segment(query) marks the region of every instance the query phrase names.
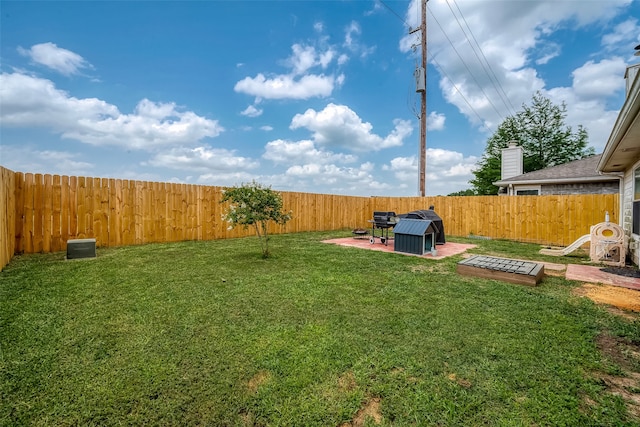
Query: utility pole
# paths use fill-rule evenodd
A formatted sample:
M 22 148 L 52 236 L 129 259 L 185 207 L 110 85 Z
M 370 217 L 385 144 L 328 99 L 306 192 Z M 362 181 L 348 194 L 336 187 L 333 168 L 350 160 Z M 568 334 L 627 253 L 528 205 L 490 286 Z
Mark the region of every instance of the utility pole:
M 421 27 L 410 31 L 410 34 L 421 31 L 421 51 L 422 49 L 421 67 L 417 69 L 414 74 L 416 81 L 416 92 L 420 92 L 421 96 L 420 131 L 420 146 L 419 169 L 419 189 L 421 198 L 426 196 L 426 124 L 427 120 L 426 109 L 426 87 L 427 61 L 426 57 L 427 53 L 427 23 L 426 19 L 427 5 L 427 0 L 421 0 Z

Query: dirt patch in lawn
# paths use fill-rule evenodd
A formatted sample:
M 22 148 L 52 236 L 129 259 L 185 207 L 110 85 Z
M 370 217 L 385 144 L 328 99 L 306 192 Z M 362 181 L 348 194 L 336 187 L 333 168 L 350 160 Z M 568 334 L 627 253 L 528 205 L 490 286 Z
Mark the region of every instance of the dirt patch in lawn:
M 339 377 L 338 382 L 338 386 L 340 391 L 345 392 L 354 391 L 357 387 L 357 383 L 353 372 L 349 371 Z
M 450 381 L 452 381 L 456 383 L 464 388 L 471 388 L 472 384 L 471 382 L 463 378 L 459 378 L 455 373 L 452 373 L 447 376 Z
M 247 385 L 248 389 L 251 393 L 256 393 L 261 385 L 267 382 L 270 378 L 270 373 L 267 371 L 259 371 L 250 379 Z
M 632 342 L 624 338 L 612 336 L 606 333 L 601 333 L 596 340 L 596 344 L 603 355 L 608 359 L 620 366 L 623 371 L 635 372 L 640 366 L 640 344 Z M 640 373 L 636 372 L 639 377 Z
M 624 377 L 609 375 L 601 375 L 599 377 L 604 383 L 610 393 L 620 396 L 624 400 L 628 412 L 634 417 L 640 420 L 640 394 L 634 390 L 639 390 L 640 384 L 640 374 L 632 374 L 628 377 Z
M 382 421 L 382 415 L 380 411 L 381 401 L 380 397 L 374 397 L 367 400 L 355 415 L 351 422 L 344 423 L 339 426 L 342 427 L 363 427 L 367 419 L 371 418 L 375 424 L 380 424 Z
M 625 402 L 628 412 L 635 418 L 640 419 L 640 372 L 637 372 L 640 365 L 640 345 L 629 341 L 619 337 L 614 337 L 602 332 L 597 338 L 596 342 L 599 349 L 605 358 L 618 365 L 621 371 L 621 375 L 614 375 L 603 373 L 596 373 L 596 377 L 598 377 L 610 393 L 620 396 Z
M 587 297 L 597 303 L 604 304 L 614 307 L 621 310 L 609 310 L 614 314 L 620 315 L 632 319 L 638 318 L 638 316 L 627 312 L 633 312 L 640 313 L 640 291 L 608 285 L 598 285 L 586 283 L 582 286 L 573 290 L 574 294 L 581 296 Z M 624 309 L 627 313 L 619 311 Z

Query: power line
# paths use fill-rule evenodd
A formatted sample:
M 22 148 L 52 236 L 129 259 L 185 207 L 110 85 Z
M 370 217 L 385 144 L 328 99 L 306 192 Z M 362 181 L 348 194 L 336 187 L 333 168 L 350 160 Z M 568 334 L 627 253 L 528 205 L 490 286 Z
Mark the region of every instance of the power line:
M 408 27 L 410 28 L 411 26 L 407 23 L 403 17 L 402 17 L 384 1 L 382 0 L 377 0 L 402 22 Z
M 473 51 L 484 70 L 489 76 L 492 83 L 496 91 L 507 108 L 511 107 L 511 113 L 515 114 L 516 110 L 506 93 L 484 53 L 482 49 L 467 22 L 463 14 L 455 0 L 452 1 L 465 24 L 465 25 L 474 41 L 480 53 L 484 59 L 484 63 L 479 57 L 474 47 L 455 14 L 452 9 L 451 6 L 447 0 L 447 4 L 466 38 L 472 48 Z M 483 64 L 486 63 L 490 73 L 489 73 Z
M 486 128 L 492 133 L 496 133 L 486 124 L 486 121 L 480 117 L 478 113 L 469 102 L 464 95 L 459 89 L 455 83 L 448 75 L 444 69 L 442 68 L 433 55 L 429 51 L 430 59 L 436 67 L 445 77 L 447 79 L 462 98 L 470 109 L 475 115 L 479 121 Z
M 412 82 L 408 90 L 409 94 L 407 96 L 407 108 L 410 109 L 413 114 L 419 119 L 420 115 L 415 106 L 415 97 L 410 96 L 415 93 L 414 86 L 415 88 L 415 82 Z M 412 28 L 400 14 L 399 14 L 384 1 L 382 0 L 373 0 L 377 1 L 385 7 L 390 12 L 402 22 L 407 28 Z M 419 8 L 419 2 L 416 2 L 416 6 L 417 4 Z M 409 102 L 411 98 L 411 103 Z
M 442 27 L 437 19 L 431 10 L 429 10 L 433 18 L 447 40 L 462 63 L 465 67 L 469 74 L 473 79 L 480 90 L 483 94 L 486 99 L 493 108 L 497 115 L 503 120 L 505 119 L 493 103 L 486 93 L 474 74 L 471 70 L 466 62 Z
M 455 83 L 449 76 L 445 70 L 437 61 L 432 53 L 428 52 L 431 61 L 441 74 L 449 81 L 456 91 L 462 98 L 466 104 L 476 117 L 481 124 L 487 129 L 493 133 L 495 132 L 486 124 L 486 122 L 479 114 L 466 98 L 462 92 Z M 402 17 L 383 0 L 377 0 L 407 27 L 412 28 L 403 17 Z M 492 106 L 500 118 L 503 119 L 502 115 L 497 110 L 487 95 L 482 89 L 482 87 L 476 79 L 476 83 L 483 93 L 484 97 Z M 454 49 L 455 51 L 455 47 L 429 8 L 429 11 L 440 29 Z M 456 49 L 456 52 L 462 61 L 470 75 L 475 78 L 469 68 Z M 415 115 L 415 105 L 412 109 Z

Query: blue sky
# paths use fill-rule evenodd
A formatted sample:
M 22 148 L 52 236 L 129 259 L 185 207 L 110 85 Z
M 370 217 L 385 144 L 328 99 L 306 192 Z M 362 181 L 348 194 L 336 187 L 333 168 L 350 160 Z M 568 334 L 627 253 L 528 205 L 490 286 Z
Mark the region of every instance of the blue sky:
M 419 32 L 409 36 L 409 27 L 419 26 L 418 1 L 344 1 L 208 1 L 0 2 L 0 164 L 16 171 L 228 186 L 256 180 L 278 190 L 372 196 L 418 195 L 419 103 L 413 72 L 420 57 Z M 465 189 L 488 139 L 504 118 L 517 112 L 538 90 L 555 103 L 567 103 L 567 123 L 575 128 L 581 124 L 589 131 L 590 145 L 601 153 L 624 99 L 624 68 L 637 62 L 633 48 L 640 43 L 640 5 L 629 0 L 539 1 L 493 0 L 429 0 L 428 5 L 428 71 L 427 195 L 442 195 Z

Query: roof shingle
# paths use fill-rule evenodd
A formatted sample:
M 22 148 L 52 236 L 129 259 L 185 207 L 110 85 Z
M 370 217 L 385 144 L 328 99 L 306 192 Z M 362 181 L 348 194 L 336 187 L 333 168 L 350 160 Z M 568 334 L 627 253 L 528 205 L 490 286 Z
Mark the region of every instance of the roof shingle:
M 610 175 L 602 175 L 598 173 L 596 169 L 602 154 L 596 155 L 555 166 L 527 173 L 495 182 L 494 184 L 500 186 L 509 184 L 533 182 L 540 183 L 546 182 L 551 183 L 559 181 L 568 182 L 572 180 L 581 181 L 589 180 L 590 181 L 604 181 L 617 180 L 618 177 Z

